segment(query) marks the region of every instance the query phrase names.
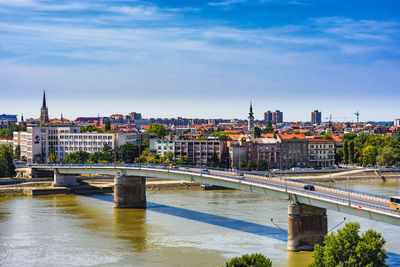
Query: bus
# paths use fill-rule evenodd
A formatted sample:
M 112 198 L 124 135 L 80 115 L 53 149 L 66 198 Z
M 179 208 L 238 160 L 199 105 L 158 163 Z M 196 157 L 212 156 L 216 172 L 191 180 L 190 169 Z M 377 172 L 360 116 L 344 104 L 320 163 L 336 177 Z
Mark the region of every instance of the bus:
M 389 208 L 395 210 L 400 211 L 400 196 L 391 196 L 390 199 Z

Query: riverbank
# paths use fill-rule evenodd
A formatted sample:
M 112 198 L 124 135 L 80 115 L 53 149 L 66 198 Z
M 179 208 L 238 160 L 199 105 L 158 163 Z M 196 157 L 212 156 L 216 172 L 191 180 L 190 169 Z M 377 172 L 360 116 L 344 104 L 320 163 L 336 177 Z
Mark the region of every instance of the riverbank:
M 42 195 L 65 194 L 77 194 L 81 195 L 113 193 L 114 185 L 113 178 L 78 178 L 79 185 L 68 187 L 53 187 L 52 184 L 53 178 L 27 179 L 22 179 L 17 178 L 13 179 L 8 179 L 0 185 L 0 196 L 31 196 Z M 149 178 L 146 184 L 146 191 L 172 190 L 176 190 L 180 189 L 185 190 L 196 190 L 201 189 L 200 184 L 191 182 L 155 179 Z

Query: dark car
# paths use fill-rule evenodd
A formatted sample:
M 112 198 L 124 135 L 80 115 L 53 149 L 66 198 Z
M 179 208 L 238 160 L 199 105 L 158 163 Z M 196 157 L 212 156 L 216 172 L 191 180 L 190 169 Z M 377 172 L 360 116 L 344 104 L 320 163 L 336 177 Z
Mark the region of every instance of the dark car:
M 315 187 L 312 185 L 306 185 L 303 187 L 305 190 L 314 191 L 315 191 Z
M 237 172 L 236 175 L 237 176 L 243 177 L 245 175 L 241 172 Z
M 210 172 L 206 169 L 204 169 L 200 172 L 203 174 L 209 174 Z

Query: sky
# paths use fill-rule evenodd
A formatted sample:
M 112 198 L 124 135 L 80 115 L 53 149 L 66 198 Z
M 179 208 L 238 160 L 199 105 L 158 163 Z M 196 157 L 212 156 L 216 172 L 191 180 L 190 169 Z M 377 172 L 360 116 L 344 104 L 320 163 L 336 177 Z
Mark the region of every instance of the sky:
M 231 118 L 246 119 L 251 100 L 256 119 L 262 119 L 265 110 L 283 110 L 285 121 L 309 121 L 311 110 L 320 109 L 324 121 L 330 114 L 334 120 L 356 121 L 354 112 L 359 111 L 361 121 L 389 121 L 400 117 L 400 2 L 396 0 L 361 0 L 357 1 L 343 0 L 258 0 L 152 1 L 86 0 L 58 1 L 36 0 L 0 0 L 0 113 L 39 117 L 43 91 L 45 89 L 50 118 L 59 118 L 62 112 L 65 118 L 74 119 L 79 116 L 106 116 L 139 111 L 144 117 Z

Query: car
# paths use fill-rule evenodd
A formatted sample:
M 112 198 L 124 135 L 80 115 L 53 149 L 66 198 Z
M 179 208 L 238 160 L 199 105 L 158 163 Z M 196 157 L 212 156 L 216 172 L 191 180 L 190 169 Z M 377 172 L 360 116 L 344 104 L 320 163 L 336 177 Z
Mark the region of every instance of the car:
M 315 187 L 313 185 L 307 184 L 309 185 L 304 185 L 304 187 L 302 187 L 306 190 L 313 191 L 315 191 Z
M 200 172 L 203 174 L 209 174 L 210 172 L 206 169 L 204 169 Z
M 237 172 L 236 175 L 237 176 L 242 177 L 245 175 L 241 172 Z

